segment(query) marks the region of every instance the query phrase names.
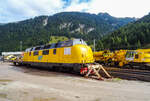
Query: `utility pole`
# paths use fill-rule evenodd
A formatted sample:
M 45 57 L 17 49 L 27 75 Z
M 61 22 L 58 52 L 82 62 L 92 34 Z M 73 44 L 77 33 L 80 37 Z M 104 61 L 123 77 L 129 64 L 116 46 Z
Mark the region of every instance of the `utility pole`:
M 94 53 L 95 51 L 95 38 L 94 40 Z
M 49 42 L 47 43 L 53 43 L 51 42 L 52 40 L 52 33 L 50 33 Z
M 22 51 L 22 41 L 20 41 L 20 51 Z

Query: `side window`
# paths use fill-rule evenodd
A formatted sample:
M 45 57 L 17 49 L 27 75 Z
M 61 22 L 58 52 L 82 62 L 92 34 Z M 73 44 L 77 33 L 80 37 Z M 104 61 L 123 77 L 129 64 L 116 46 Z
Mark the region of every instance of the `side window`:
M 125 57 L 128 58 L 130 57 L 130 53 L 132 52 L 127 51 Z
M 56 54 L 56 49 L 53 49 L 53 54 Z
M 44 55 L 48 55 L 49 54 L 49 50 L 43 50 L 42 54 Z
M 34 56 L 38 55 L 38 53 L 40 52 L 36 51 L 32 54 L 34 54 Z
M 132 52 L 131 57 L 133 58 L 135 54 L 135 52 Z

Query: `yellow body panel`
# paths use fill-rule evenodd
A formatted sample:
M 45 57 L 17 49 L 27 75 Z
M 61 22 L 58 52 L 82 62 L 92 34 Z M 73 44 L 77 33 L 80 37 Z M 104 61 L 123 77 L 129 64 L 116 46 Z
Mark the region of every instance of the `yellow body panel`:
M 114 52 L 114 55 L 112 60 L 115 62 L 118 62 L 118 66 L 122 67 L 123 66 L 128 63 L 126 60 L 125 56 L 127 51 L 128 50 L 118 50 Z
M 59 48 L 47 49 L 46 50 L 49 50 L 49 54 L 48 55 L 44 55 L 41 53 L 45 50 L 41 50 L 38 51 L 38 55 L 34 55 L 34 52 L 36 51 L 32 51 L 30 56 L 29 53 L 31 52 L 25 52 L 23 57 L 23 61 L 26 62 L 37 62 L 52 63 L 92 63 L 94 62 L 93 55 L 91 48 L 86 45 L 78 44 L 79 45 L 75 45 L 70 47 L 63 47 Z M 56 54 L 54 54 L 54 50 L 56 50 Z
M 107 62 L 107 60 L 112 59 L 112 58 L 114 54 L 115 53 L 108 51 L 110 50 L 107 50 L 103 51 L 95 52 L 93 53 L 95 61 L 98 61 Z
M 119 66 L 122 66 L 128 62 L 125 60 L 125 55 L 127 50 L 117 50 L 114 52 L 110 52 L 109 50 L 105 50 L 105 51 L 94 52 L 94 55 L 93 53 L 95 61 L 97 61 L 105 63 L 111 63 L 113 65 L 117 63 L 118 63 Z
M 150 63 L 150 49 L 137 49 L 139 50 L 135 50 L 134 58 L 132 62 L 145 63 Z
M 112 64 L 113 64 L 117 63 L 119 67 L 120 66 L 121 67 L 125 65 L 125 64 L 134 63 L 139 63 L 150 64 L 150 49 L 138 49 L 136 50 L 116 50 L 116 51 L 112 53 L 108 51 L 104 52 L 105 51 L 94 52 L 93 56 L 94 56 L 95 61 L 98 61 L 106 63 L 110 62 L 111 59 Z
M 96 52 L 93 52 L 94 60 L 97 61 L 98 61 L 102 59 L 103 53 L 105 51 L 100 51 Z

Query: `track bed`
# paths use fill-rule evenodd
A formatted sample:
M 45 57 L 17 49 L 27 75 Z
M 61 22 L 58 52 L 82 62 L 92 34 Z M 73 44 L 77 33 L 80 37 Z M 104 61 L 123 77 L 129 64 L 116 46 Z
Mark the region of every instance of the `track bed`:
M 123 78 L 121 79 L 135 80 L 139 80 L 146 81 L 150 82 L 150 71 L 148 70 L 142 70 L 128 69 L 117 68 L 111 67 L 105 67 L 105 68 L 108 72 L 109 74 L 110 72 L 111 76 L 116 77 Z

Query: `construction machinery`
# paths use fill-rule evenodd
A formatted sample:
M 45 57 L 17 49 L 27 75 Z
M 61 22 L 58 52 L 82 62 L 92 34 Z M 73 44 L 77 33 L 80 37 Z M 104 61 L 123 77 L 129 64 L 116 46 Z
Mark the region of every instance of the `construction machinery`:
M 126 55 L 127 50 L 117 50 L 113 52 L 108 51 L 110 50 L 106 50 L 104 51 L 94 52 L 93 55 L 94 53 L 94 57 L 95 61 L 104 65 L 111 66 L 117 66 L 121 67 L 128 63 L 128 62 L 125 57 Z
M 112 59 L 114 55 L 114 53 L 109 51 L 110 50 L 106 50 L 102 51 L 96 52 L 93 53 L 95 61 L 96 62 L 100 63 L 104 65 L 110 65 L 112 63 Z
M 128 60 L 127 62 L 125 55 L 126 57 L 126 54 L 127 50 L 116 50 L 114 53 L 114 54 L 112 58 L 112 65 L 113 65 L 121 67 L 128 63 Z
M 140 66 L 141 69 L 149 69 L 150 67 L 149 68 L 150 64 L 150 49 L 139 49 L 135 50 L 128 50 L 125 57 L 127 58 L 125 58 L 129 65 L 132 66 Z
M 94 52 L 93 55 L 94 53 L 94 57 L 95 61 L 100 63 L 104 65 L 111 66 L 116 66 L 126 68 L 126 66 L 130 67 L 134 68 L 132 67 L 137 67 L 141 69 L 144 69 L 142 68 L 147 69 L 145 68 L 149 69 L 150 67 L 149 68 L 150 64 L 150 49 L 138 49 L 136 50 L 117 50 L 113 52 L 108 51 L 110 50 L 104 51 Z

